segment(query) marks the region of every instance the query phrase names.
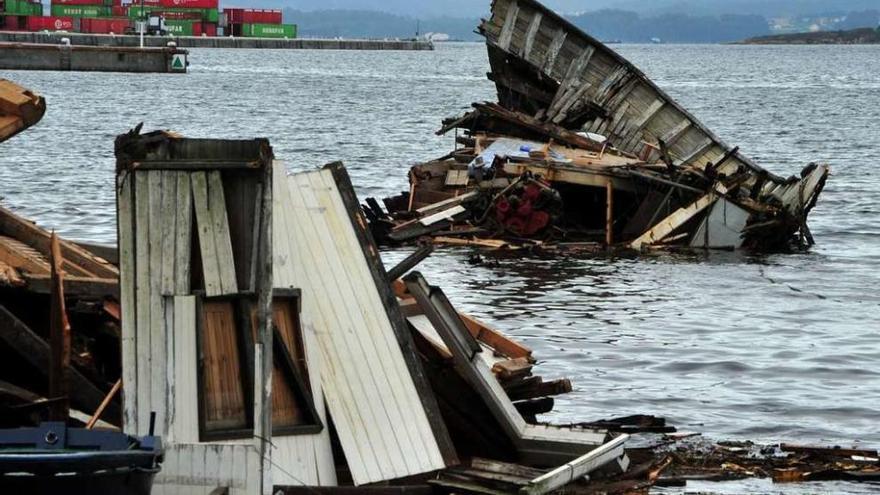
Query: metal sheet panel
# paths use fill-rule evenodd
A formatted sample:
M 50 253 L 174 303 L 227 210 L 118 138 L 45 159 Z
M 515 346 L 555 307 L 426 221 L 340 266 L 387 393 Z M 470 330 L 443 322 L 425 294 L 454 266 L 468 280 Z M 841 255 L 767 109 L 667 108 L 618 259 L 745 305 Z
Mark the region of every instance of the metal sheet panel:
M 302 323 L 308 346 L 310 336 L 318 346 L 322 364 L 320 382 L 355 483 L 359 485 L 408 476 L 444 468 L 446 463 L 396 336 L 367 259 L 331 170 L 327 169 L 293 175 L 284 180 L 282 171 L 276 168 L 274 249 L 276 287 L 296 287 L 302 290 Z
M 739 249 L 743 242 L 743 232 L 751 213 L 723 198 L 712 207 L 707 217 L 701 224 L 691 242 L 692 247 L 715 249 Z

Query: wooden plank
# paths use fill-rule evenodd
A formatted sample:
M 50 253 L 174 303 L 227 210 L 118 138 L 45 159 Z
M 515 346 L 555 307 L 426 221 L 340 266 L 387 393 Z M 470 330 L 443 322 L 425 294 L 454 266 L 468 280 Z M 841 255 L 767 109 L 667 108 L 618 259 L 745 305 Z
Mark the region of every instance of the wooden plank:
M 50 309 L 49 322 L 51 353 L 51 358 L 49 362 L 49 398 L 55 400 L 49 410 L 49 421 L 67 422 L 70 412 L 69 392 L 70 388 L 71 330 L 66 311 L 64 290 L 63 273 L 61 267 L 63 261 L 58 236 L 53 232 L 50 243 L 50 258 L 52 285 L 50 293 Z
M 138 379 L 137 364 L 136 322 L 137 314 L 135 291 L 135 243 L 133 182 L 136 176 L 127 172 L 121 172 L 117 178 L 117 232 L 119 247 L 120 269 L 121 336 L 123 396 L 124 415 L 123 420 L 123 431 L 130 434 L 136 434 L 138 430 L 137 399 Z
M 233 251 L 221 173 L 217 170 L 207 173 L 207 180 L 209 200 L 209 206 L 215 239 L 216 254 L 219 271 L 222 294 L 237 294 L 238 290 Z
M 161 296 L 173 296 L 175 292 L 175 262 L 176 256 L 175 249 L 177 235 L 176 231 L 177 207 L 177 172 L 167 171 L 155 172 L 161 176 L 162 201 L 161 206 L 161 221 L 163 226 L 161 256 Z
M 150 185 L 147 172 L 134 172 L 135 184 L 134 196 L 135 202 L 135 218 L 134 225 L 136 240 L 134 260 L 136 272 L 136 326 L 137 386 L 136 390 L 138 407 L 137 434 L 142 435 L 148 433 L 149 417 L 151 403 L 151 316 L 150 283 L 150 264 L 146 261 L 150 260 Z
M 18 240 L 30 246 L 45 256 L 49 253 L 50 233 L 31 222 L 18 216 L 6 208 L 0 207 L 0 233 Z M 109 263 L 97 258 L 84 249 L 70 242 L 61 239 L 62 254 L 67 262 L 71 263 L 88 273 L 98 277 L 109 278 L 117 278 L 119 274 L 117 269 Z
M 223 286 L 218 263 L 217 251 L 215 243 L 216 236 L 214 230 L 214 224 L 209 205 L 208 181 L 206 172 L 196 172 L 191 175 L 191 180 L 193 199 L 201 258 L 205 292 L 208 297 L 215 297 L 223 294 Z
M 484 343 L 497 352 L 509 358 L 523 358 L 532 359 L 532 350 L 514 340 L 507 337 L 497 330 L 492 328 L 486 324 L 470 316 L 463 313 L 458 313 L 469 332 L 478 340 Z
M 354 223 L 331 169 L 290 176 L 277 187 L 275 209 L 286 213 L 285 241 L 275 239 L 276 259 L 298 260 L 292 272 L 304 295 L 302 321 L 304 328 L 314 328 L 314 333 L 307 332 L 307 342 L 313 338 L 321 352 L 319 361 L 333 366 L 322 366 L 320 375 L 323 389 L 356 484 L 379 481 L 440 468 L 445 465 L 413 382 L 380 295 L 376 289 L 377 285 L 354 227 L 363 229 L 364 223 Z
M 86 299 L 118 298 L 120 294 L 120 287 L 118 279 L 108 279 L 73 277 L 65 277 L 65 293 L 69 296 L 74 296 Z M 33 275 L 26 273 L 21 276 L 27 290 L 39 294 L 49 294 L 51 287 L 51 277 L 48 275 Z
M 520 495 L 544 495 L 559 489 L 585 476 L 608 463 L 613 462 L 624 455 L 624 446 L 629 437 L 628 435 L 620 435 L 611 441 L 572 461 L 528 482 L 528 484 L 520 489 Z
M 174 291 L 175 295 L 186 295 L 190 294 L 192 238 L 192 196 L 190 178 L 190 174 L 184 173 L 178 173 L 176 177 L 176 195 L 175 244 Z
M 516 24 L 517 19 L 519 12 L 519 7 L 517 1 L 513 0 L 508 6 L 508 8 L 504 23 L 498 43 L 501 48 L 505 50 L 509 50 Z
M 685 133 L 692 125 L 692 122 L 690 120 L 684 119 L 678 125 L 671 129 L 665 134 L 660 138 L 665 144 L 668 148 L 669 147 L 673 146 Z
M 526 36 L 521 55 L 523 59 L 530 61 L 536 35 L 540 29 L 544 14 L 538 13 L 532 17 Z
M 631 150 L 641 139 L 641 132 L 652 118 L 657 115 L 666 104 L 665 100 L 655 100 L 635 122 L 629 136 L 625 137 L 624 149 Z
M 349 220 L 362 251 L 368 263 L 372 283 L 376 288 L 384 310 L 391 323 L 391 328 L 416 391 L 417 400 L 412 404 L 413 410 L 420 407 L 424 412 L 430 427 L 430 432 L 420 428 L 420 435 L 425 445 L 431 446 L 435 442 L 442 460 L 442 464 L 453 465 L 459 462 L 455 449 L 440 412 L 436 397 L 430 391 L 430 386 L 417 353 L 411 334 L 401 313 L 395 296 L 388 283 L 387 275 L 376 244 L 369 232 L 353 186 L 347 172 L 340 162 L 326 167 L 332 174 L 333 182 L 339 192 L 339 200 L 348 212 Z M 427 457 L 434 458 L 433 452 L 429 452 Z M 329 185 L 329 179 L 325 178 L 325 183 Z M 433 462 L 440 461 L 433 458 Z
M 542 66 L 542 70 L 548 74 L 552 75 L 553 69 L 555 66 L 556 60 L 567 37 L 567 33 L 563 30 L 559 28 L 556 32 L 549 46 L 544 60 Z
M 629 245 L 634 249 L 641 249 L 643 246 L 647 246 L 662 240 L 696 215 L 708 208 L 715 201 L 716 197 L 714 193 L 710 193 L 702 197 L 692 204 L 681 208 L 660 222 L 651 229 L 635 240 Z
M 172 328 L 174 337 L 174 352 L 173 356 L 174 380 L 171 396 L 173 404 L 172 441 L 183 443 L 197 443 L 199 427 L 196 402 L 198 397 L 197 361 L 198 353 L 196 343 L 196 298 L 191 296 L 179 296 L 174 298 L 174 323 Z
M 162 207 L 166 190 L 162 171 L 148 172 L 149 194 L 149 258 L 139 258 L 140 263 L 149 262 L 149 284 L 150 326 L 147 330 L 150 335 L 150 376 L 149 381 L 151 389 L 148 413 L 156 412 L 156 424 L 160 429 L 165 422 L 166 386 L 166 343 L 164 299 L 162 295 L 162 266 L 167 254 L 162 251 L 165 245 L 168 222 Z
M 612 246 L 614 242 L 614 188 L 612 182 L 609 181 L 606 187 L 606 246 Z
M 680 158 L 676 163 L 677 166 L 684 166 L 688 165 L 695 160 L 700 157 L 704 155 L 715 144 L 710 138 L 706 138 L 689 153 L 683 157 Z

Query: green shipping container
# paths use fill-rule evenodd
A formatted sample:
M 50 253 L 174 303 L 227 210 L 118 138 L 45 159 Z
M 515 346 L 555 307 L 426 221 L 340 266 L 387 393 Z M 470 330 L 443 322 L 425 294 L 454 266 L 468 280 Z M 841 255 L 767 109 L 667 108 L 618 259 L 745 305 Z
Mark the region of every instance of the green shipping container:
M 18 16 L 43 16 L 43 9 L 42 4 L 36 3 L 31 3 L 24 0 L 5 0 L 5 13 Z
M 214 23 L 219 22 L 219 9 L 203 9 L 181 8 L 159 7 L 146 6 L 142 7 L 134 5 L 129 8 L 129 17 L 135 19 L 145 17 L 144 12 L 147 16 L 154 12 L 198 13 L 200 16 L 203 22 Z
M 166 20 L 165 22 L 166 30 L 171 34 L 177 36 L 193 36 L 193 24 L 198 21 L 176 20 Z
M 297 35 L 297 25 L 255 24 L 242 24 L 242 36 L 246 37 L 265 38 L 285 38 L 294 39 Z
M 65 17 L 69 17 L 84 18 L 82 17 L 92 18 L 111 17 L 111 8 L 109 7 L 96 5 L 52 5 L 51 10 L 52 16 Z

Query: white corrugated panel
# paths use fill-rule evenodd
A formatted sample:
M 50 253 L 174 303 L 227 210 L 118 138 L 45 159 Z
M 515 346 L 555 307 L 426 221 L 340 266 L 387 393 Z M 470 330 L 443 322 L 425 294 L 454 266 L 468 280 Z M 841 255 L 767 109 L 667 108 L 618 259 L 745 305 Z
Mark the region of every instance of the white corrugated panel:
M 275 287 L 299 287 L 302 291 L 302 321 L 304 332 L 314 335 L 321 354 L 321 384 L 355 483 L 359 485 L 408 476 L 445 468 L 444 460 L 376 286 L 365 255 L 330 170 L 301 173 L 285 178 L 283 167 L 277 164 L 274 176 L 274 222 Z

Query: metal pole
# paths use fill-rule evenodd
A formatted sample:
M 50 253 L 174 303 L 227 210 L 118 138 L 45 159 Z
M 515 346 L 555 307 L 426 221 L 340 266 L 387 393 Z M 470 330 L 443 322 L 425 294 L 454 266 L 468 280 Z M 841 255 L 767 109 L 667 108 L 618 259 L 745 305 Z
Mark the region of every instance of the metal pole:
M 146 26 L 146 15 L 144 5 L 144 0 L 141 0 L 140 4 L 141 10 L 141 14 L 140 19 L 141 17 L 140 34 L 140 48 L 143 49 L 144 47 L 144 33 Z

